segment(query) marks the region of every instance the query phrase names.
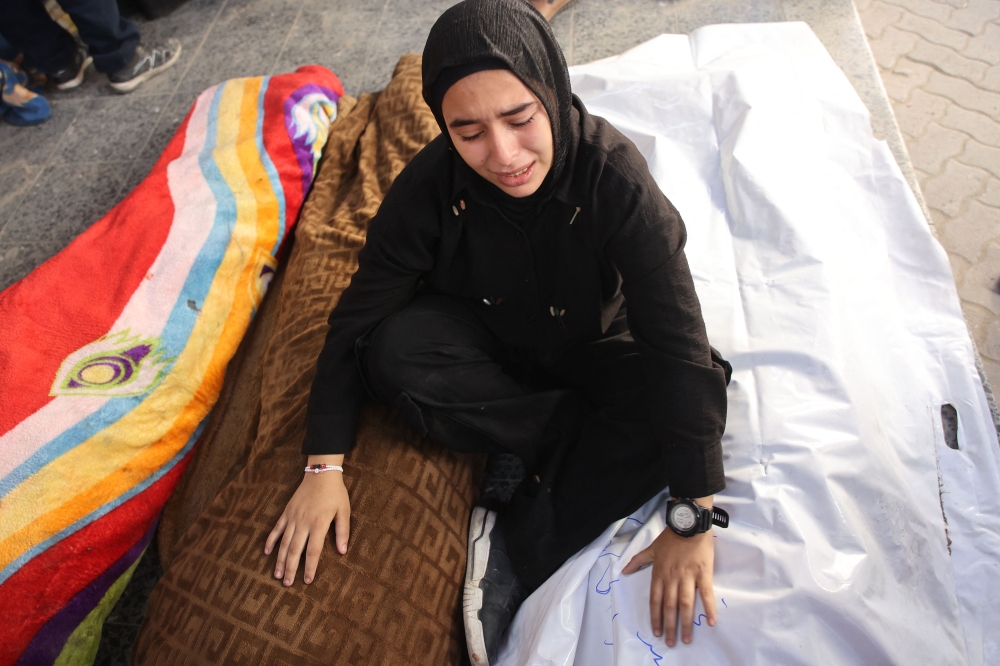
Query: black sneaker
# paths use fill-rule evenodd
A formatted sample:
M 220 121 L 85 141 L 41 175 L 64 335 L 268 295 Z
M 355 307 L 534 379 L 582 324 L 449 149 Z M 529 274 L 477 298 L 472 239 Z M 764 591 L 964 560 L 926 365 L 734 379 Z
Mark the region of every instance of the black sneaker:
M 110 85 L 116 92 L 123 93 L 130 92 L 149 79 L 161 73 L 173 65 L 179 57 L 181 52 L 181 44 L 177 39 L 171 38 L 162 43 L 154 46 L 146 46 L 140 43 L 137 47 L 131 62 L 122 69 L 109 75 Z
M 93 58 L 89 55 L 86 47 L 82 45 L 78 45 L 68 66 L 50 75 L 49 76 L 59 90 L 65 90 L 74 88 L 80 85 L 84 78 L 86 68 L 93 62 Z
M 507 554 L 500 521 L 496 512 L 478 506 L 473 509 L 470 524 L 467 569 L 463 598 L 463 611 L 466 637 L 470 660 L 473 666 L 488 666 L 496 663 L 500 640 L 526 595 L 523 587 L 516 575 Z

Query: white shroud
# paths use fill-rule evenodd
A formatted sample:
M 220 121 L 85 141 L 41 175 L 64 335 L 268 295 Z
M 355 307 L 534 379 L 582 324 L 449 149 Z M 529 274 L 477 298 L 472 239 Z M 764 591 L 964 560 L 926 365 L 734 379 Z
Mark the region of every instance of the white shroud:
M 717 627 L 697 626 L 692 644 L 669 649 L 649 630 L 649 568 L 626 578 L 619 569 L 663 530 L 663 494 L 579 553 L 525 602 L 510 629 L 499 663 L 575 666 L 666 664 L 1000 664 L 1000 482 L 997 441 L 947 259 L 885 144 L 872 138 L 866 107 L 805 23 L 708 26 L 688 36 L 664 35 L 619 56 L 571 69 L 574 89 L 594 114 L 607 118 L 639 146 L 662 190 L 681 212 L 689 233 L 687 251 L 711 341 L 734 366 L 724 447 L 728 488 L 715 501 L 733 516 L 729 530 L 715 529 Z M 958 413 L 958 451 L 946 446 L 941 424 L 941 405 L 952 404 Z

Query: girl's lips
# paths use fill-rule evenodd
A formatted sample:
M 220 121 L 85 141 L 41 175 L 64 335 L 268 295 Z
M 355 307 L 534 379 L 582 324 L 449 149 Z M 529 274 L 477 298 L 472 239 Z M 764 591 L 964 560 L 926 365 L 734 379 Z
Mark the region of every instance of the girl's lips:
M 530 181 L 533 175 L 535 163 L 533 162 L 526 167 L 514 172 L 510 172 L 503 174 L 494 172 L 494 174 L 502 185 L 513 188 L 523 185 Z

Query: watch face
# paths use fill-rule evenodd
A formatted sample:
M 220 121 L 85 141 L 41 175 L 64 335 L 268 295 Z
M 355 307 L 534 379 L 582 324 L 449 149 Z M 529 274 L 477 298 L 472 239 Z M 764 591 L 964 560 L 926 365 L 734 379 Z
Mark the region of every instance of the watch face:
M 697 520 L 694 510 L 689 506 L 682 504 L 678 504 L 673 507 L 670 513 L 670 521 L 675 528 L 681 531 L 689 531 L 695 527 Z

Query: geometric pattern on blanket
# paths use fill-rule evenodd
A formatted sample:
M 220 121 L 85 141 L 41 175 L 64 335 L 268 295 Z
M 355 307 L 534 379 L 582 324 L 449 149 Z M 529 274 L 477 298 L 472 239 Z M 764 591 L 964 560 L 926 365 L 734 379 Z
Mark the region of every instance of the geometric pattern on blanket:
M 0 295 L 0 594 L 4 620 L 0 627 L 0 664 L 92 663 L 102 625 L 155 530 L 157 517 L 183 471 L 221 386 L 225 371 L 274 274 L 278 250 L 298 215 L 343 91 L 337 77 L 322 67 L 307 67 L 288 75 L 231 80 L 203 92 L 149 174 L 126 198 L 58 254 Z
M 460 608 L 469 512 L 475 500 L 485 458 L 445 450 L 412 432 L 385 407 L 368 403 L 362 410 L 355 448 L 346 456 L 344 477 L 351 497 L 351 534 L 348 554 L 340 556 L 326 538 L 314 583 L 304 585 L 300 568 L 293 586 L 285 588 L 273 575 L 276 555 L 263 555 L 264 540 L 302 479 L 301 447 L 310 385 L 327 329 L 326 319 L 354 271 L 370 220 L 399 170 L 440 131 L 421 97 L 420 56 L 403 56 L 386 90 L 356 99 L 342 98 L 315 181 L 295 232 L 295 244 L 281 282 L 278 310 L 263 359 L 260 398 L 228 406 L 259 417 L 246 465 L 213 500 L 174 547 L 170 564 L 149 598 L 144 622 L 133 651 L 133 664 L 420 664 L 461 664 L 464 645 Z
M 134 648 L 132 664 L 311 664 L 460 665 L 464 639 L 459 611 L 461 583 L 464 577 L 466 525 L 474 497 L 476 470 L 470 456 L 453 453 L 420 438 L 382 406 L 368 405 L 362 411 L 357 446 L 345 465 L 345 479 L 352 502 L 350 549 L 347 557 L 338 555 L 326 540 L 315 581 L 307 586 L 301 580 L 301 565 L 294 586 L 286 588 L 273 577 L 274 557 L 262 555 L 263 543 L 302 476 L 295 444 L 259 453 L 188 530 L 176 558 L 150 596 L 143 626 Z

